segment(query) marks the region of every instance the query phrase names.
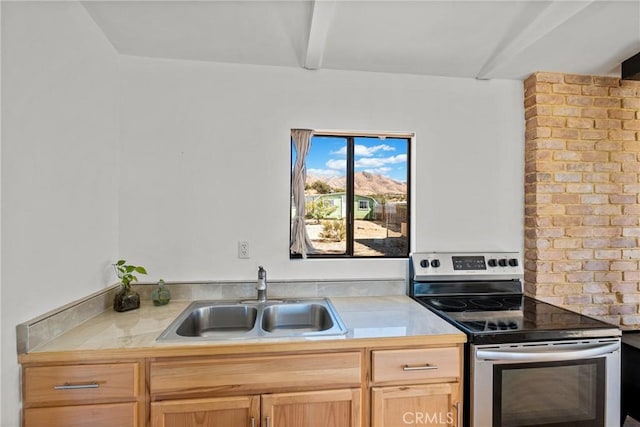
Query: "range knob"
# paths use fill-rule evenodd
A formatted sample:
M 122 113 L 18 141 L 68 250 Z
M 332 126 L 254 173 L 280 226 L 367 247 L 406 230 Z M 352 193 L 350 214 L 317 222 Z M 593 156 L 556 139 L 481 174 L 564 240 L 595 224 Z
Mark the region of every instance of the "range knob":
M 510 258 L 508 262 L 509 266 L 514 267 L 518 266 L 518 259 L 514 258 L 511 259 Z
M 507 265 L 507 259 L 500 259 L 498 262 L 499 266 L 502 267 L 506 267 Z
M 431 266 L 435 268 L 440 267 L 440 261 L 437 259 L 433 259 L 435 260 L 431 260 Z
M 488 261 L 488 265 L 491 267 L 496 267 L 497 265 L 497 260 L 495 259 L 489 259 Z
M 429 260 L 424 259 L 420 261 L 420 266 L 423 268 L 428 268 L 430 265 Z

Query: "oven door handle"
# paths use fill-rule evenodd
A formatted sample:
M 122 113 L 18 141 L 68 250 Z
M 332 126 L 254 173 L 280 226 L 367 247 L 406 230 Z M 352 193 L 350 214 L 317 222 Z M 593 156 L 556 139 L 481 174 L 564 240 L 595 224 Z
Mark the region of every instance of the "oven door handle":
M 620 349 L 620 343 L 614 343 L 601 346 L 578 350 L 556 351 L 532 352 L 524 352 L 508 350 L 479 350 L 475 353 L 478 359 L 491 360 L 518 361 L 548 361 L 591 358 L 608 354 L 616 351 Z

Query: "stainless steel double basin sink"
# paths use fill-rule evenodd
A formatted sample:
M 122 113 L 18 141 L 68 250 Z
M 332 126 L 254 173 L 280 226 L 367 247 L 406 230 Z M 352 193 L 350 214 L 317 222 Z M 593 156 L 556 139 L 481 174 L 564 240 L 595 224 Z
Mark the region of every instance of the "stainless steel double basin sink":
M 169 326 L 158 338 L 158 341 L 195 341 L 281 337 L 317 337 L 343 335 L 347 330 L 330 301 L 325 298 L 305 299 L 268 300 L 264 302 L 252 301 L 196 301 L 190 304 Z

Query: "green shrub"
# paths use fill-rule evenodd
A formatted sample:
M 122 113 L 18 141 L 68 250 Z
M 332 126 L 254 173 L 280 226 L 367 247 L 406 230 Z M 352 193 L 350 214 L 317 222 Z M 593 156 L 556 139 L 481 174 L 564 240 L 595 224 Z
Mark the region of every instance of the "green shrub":
M 341 241 L 345 239 L 346 235 L 346 224 L 344 221 L 334 220 L 322 221 L 322 230 L 319 234 L 320 238 L 337 241 Z
M 328 200 L 317 199 L 312 202 L 308 202 L 306 205 L 306 218 L 312 218 L 316 219 L 317 223 L 320 223 L 320 220 L 325 218 L 332 214 L 338 207 L 334 205 Z

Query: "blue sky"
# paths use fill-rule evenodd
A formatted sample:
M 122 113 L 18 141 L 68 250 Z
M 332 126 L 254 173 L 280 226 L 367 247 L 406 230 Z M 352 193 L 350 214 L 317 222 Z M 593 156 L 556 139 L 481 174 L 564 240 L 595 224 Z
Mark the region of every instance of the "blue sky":
M 359 137 L 355 139 L 355 172 L 365 171 L 389 177 L 400 182 L 407 182 L 407 139 L 389 138 L 384 139 Z M 313 136 L 312 145 L 307 158 L 307 174 L 319 176 L 344 176 L 346 169 L 346 138 L 318 136 Z

